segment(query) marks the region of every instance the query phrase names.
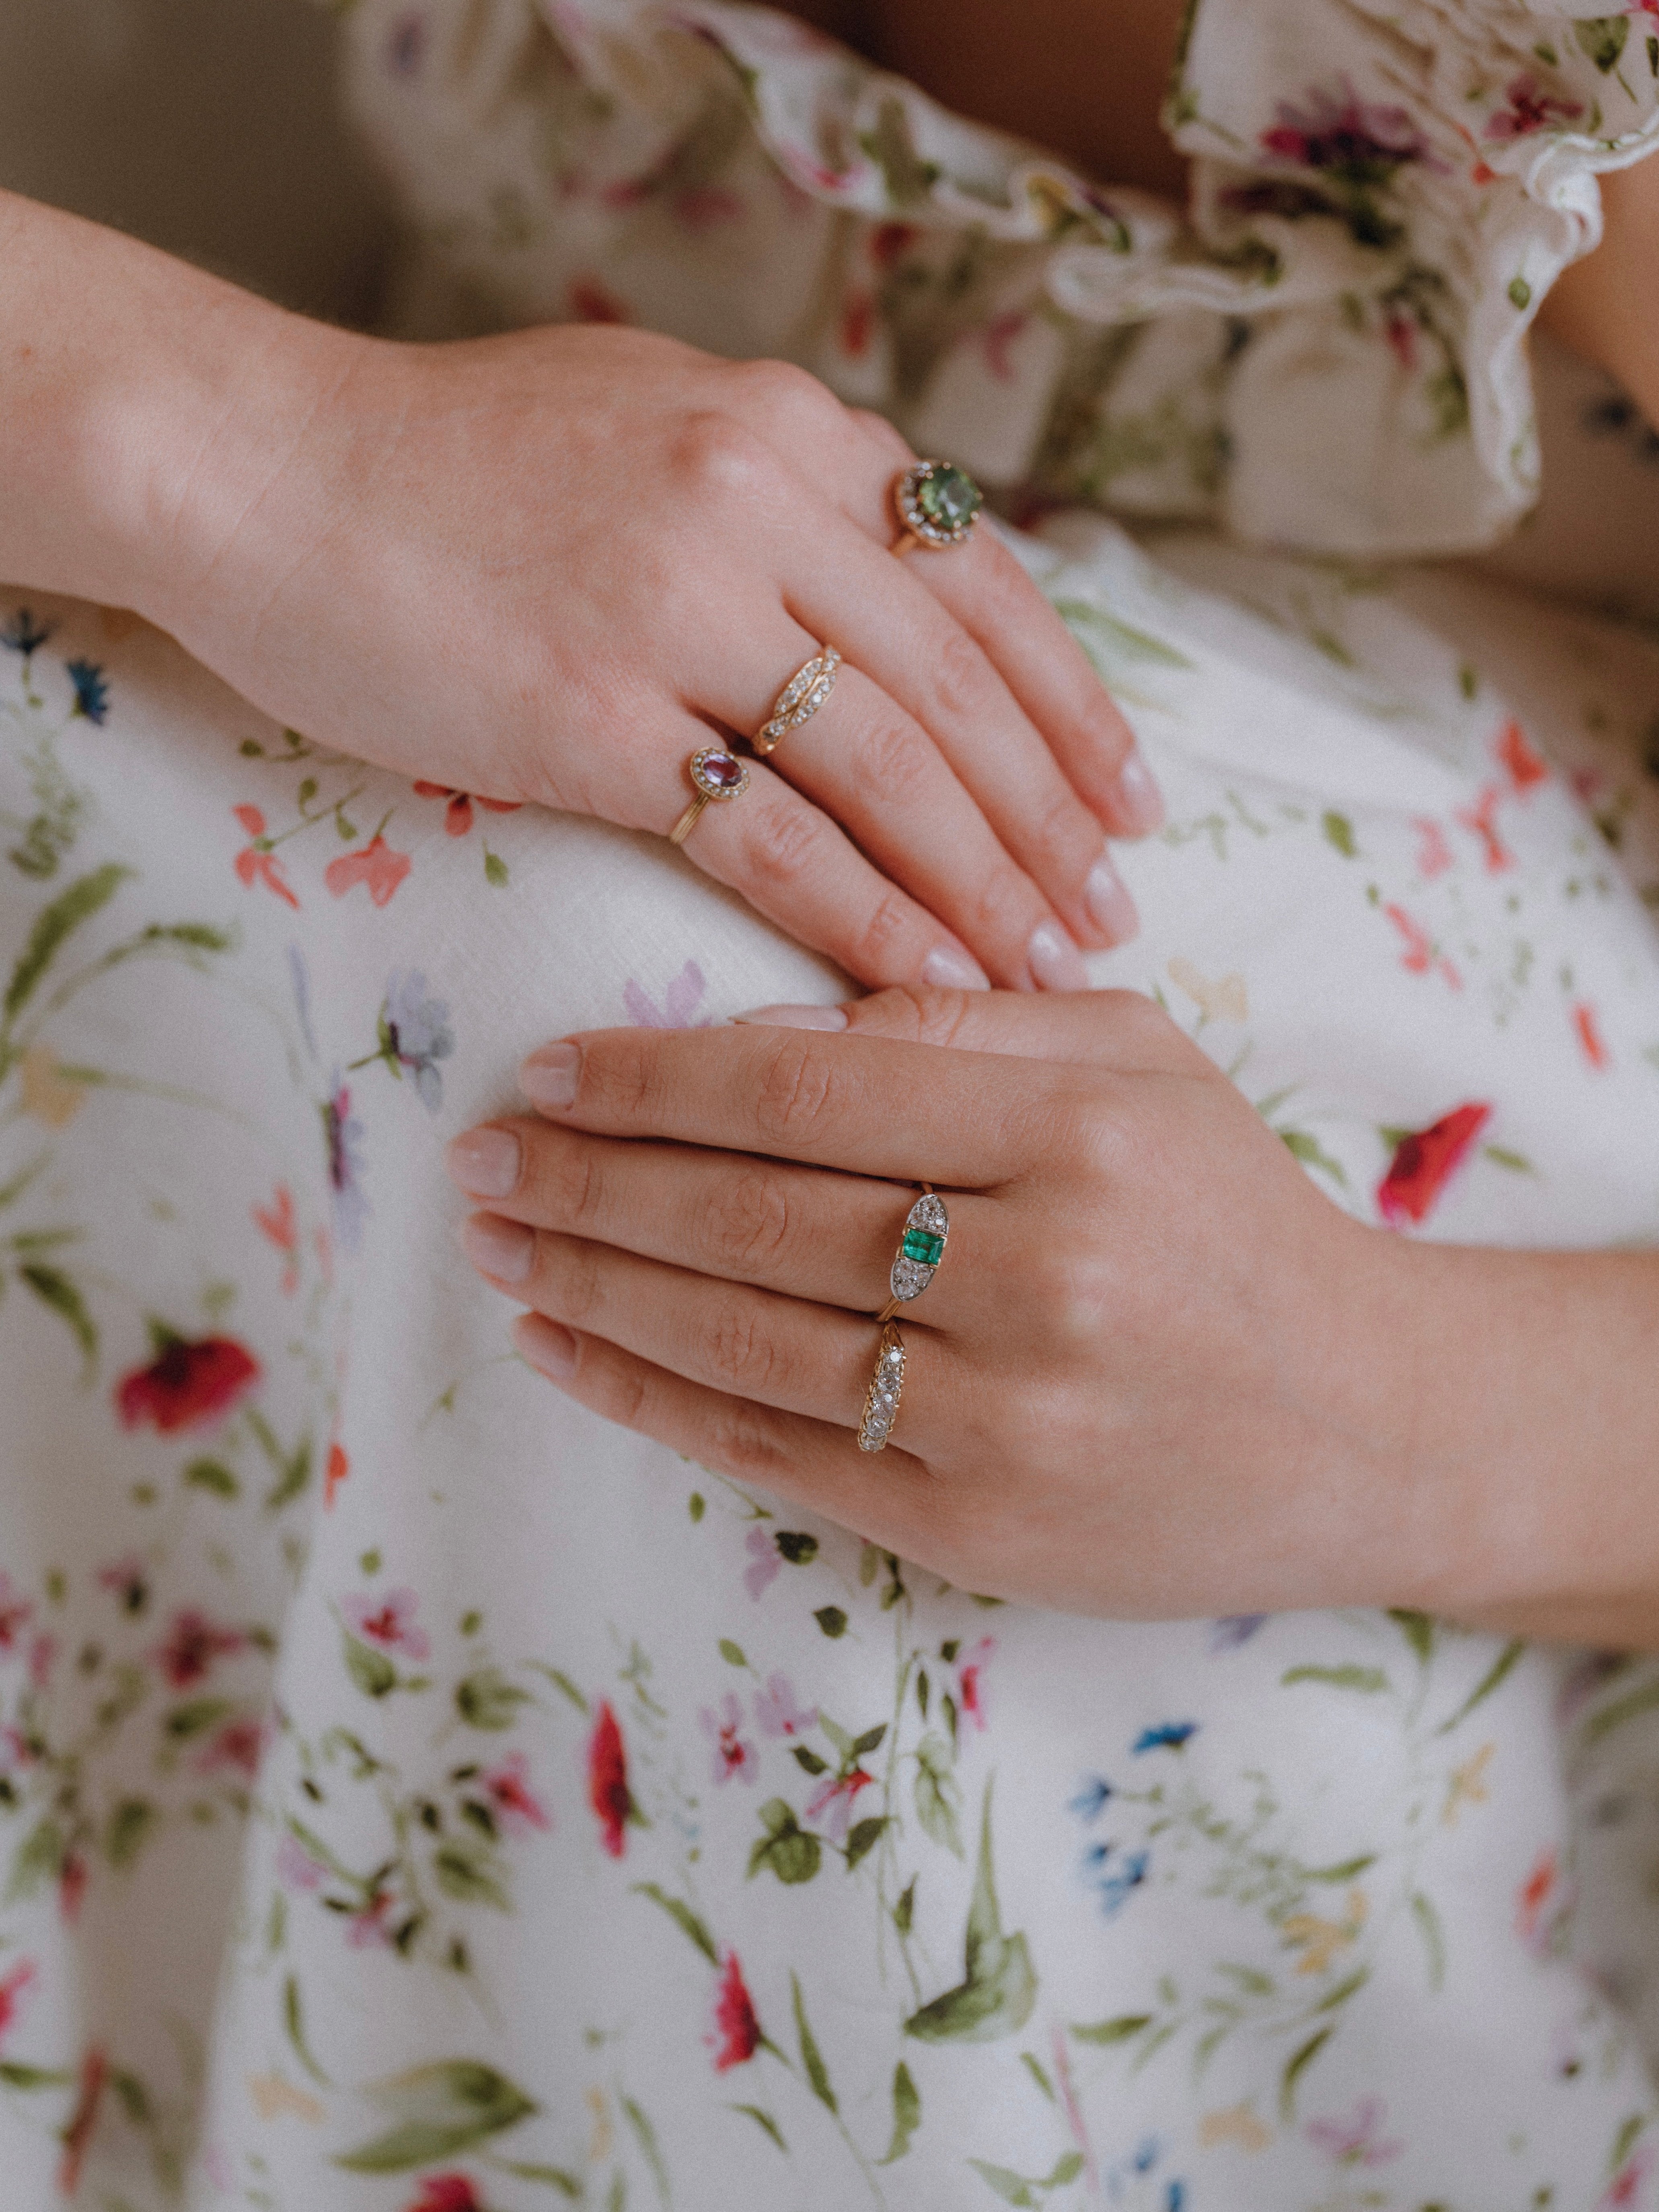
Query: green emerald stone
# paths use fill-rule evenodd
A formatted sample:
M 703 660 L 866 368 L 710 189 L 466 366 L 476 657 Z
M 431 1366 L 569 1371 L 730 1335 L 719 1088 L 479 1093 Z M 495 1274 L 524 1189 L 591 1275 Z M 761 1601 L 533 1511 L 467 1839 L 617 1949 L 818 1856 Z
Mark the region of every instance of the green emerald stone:
M 902 1248 L 904 1256 L 921 1265 L 933 1267 L 938 1264 L 945 1248 L 943 1237 L 919 1229 L 908 1229 L 903 1235 Z
M 964 471 L 951 464 L 939 465 L 920 484 L 915 494 L 918 506 L 929 520 L 939 528 L 955 532 L 967 527 L 983 502 L 983 495 L 973 479 Z

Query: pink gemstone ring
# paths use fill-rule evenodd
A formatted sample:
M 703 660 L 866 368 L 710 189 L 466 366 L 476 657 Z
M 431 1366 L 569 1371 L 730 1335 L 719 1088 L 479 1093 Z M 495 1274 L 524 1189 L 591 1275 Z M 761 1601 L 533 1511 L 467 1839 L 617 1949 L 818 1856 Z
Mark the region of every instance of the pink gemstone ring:
M 669 834 L 670 843 L 682 846 L 706 805 L 712 801 L 720 802 L 739 799 L 747 789 L 751 778 L 746 764 L 721 747 L 707 747 L 691 755 L 687 768 L 697 793 Z

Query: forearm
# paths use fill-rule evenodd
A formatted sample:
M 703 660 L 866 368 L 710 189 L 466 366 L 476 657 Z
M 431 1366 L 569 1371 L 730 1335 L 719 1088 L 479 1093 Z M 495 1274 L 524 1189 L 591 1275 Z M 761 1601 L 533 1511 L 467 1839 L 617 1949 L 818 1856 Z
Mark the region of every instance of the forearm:
M 1421 1525 L 1442 1555 L 1423 1559 L 1418 1588 L 1427 1607 L 1476 1624 L 1559 1640 L 1659 1649 L 1659 1254 L 1520 1253 L 1400 1245 L 1384 1279 L 1376 1324 L 1394 1350 L 1379 1367 L 1374 1418 L 1392 1426 L 1395 1448 L 1422 1499 Z
M 276 447 L 306 417 L 308 391 L 328 375 L 331 333 L 122 234 L 3 192 L 0 198 L 0 580 L 131 607 L 166 622 L 174 589 L 202 568 L 228 515 L 258 495 L 262 448 Z

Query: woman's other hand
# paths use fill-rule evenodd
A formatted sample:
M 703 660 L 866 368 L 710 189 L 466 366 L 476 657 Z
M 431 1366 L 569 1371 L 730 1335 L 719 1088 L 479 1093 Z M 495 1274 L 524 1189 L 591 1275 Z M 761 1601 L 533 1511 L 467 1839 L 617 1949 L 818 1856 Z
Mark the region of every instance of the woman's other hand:
M 1132 933 L 1134 911 L 1106 853 L 1106 835 L 1143 832 L 1160 818 L 1156 790 L 1088 659 L 1004 544 L 982 526 L 963 546 L 895 559 L 892 484 L 912 456 L 885 422 L 848 410 L 806 373 L 775 362 L 728 363 L 648 333 L 566 326 L 433 347 L 398 346 L 303 324 L 250 301 L 240 349 L 220 344 L 218 380 L 186 410 L 184 435 L 152 469 L 150 614 L 246 696 L 286 722 L 382 765 L 504 800 L 532 800 L 665 836 L 694 794 L 685 764 L 695 750 L 758 731 L 786 681 L 827 641 L 845 657 L 831 698 L 763 763 L 740 800 L 706 808 L 685 844 L 689 858 L 862 982 L 1083 988 L 1079 948 L 1102 948 Z

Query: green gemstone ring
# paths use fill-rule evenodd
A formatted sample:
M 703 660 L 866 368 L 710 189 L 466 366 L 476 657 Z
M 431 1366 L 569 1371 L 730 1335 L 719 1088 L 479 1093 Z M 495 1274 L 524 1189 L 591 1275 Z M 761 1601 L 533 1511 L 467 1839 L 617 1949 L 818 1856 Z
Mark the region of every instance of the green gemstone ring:
M 897 1306 L 915 1298 L 930 1283 L 943 1258 L 949 1233 L 948 1214 L 944 1201 L 929 1188 L 910 1209 L 890 1275 L 890 1299 L 878 1318 L 885 1324 Z
M 897 478 L 894 488 L 895 504 L 903 533 L 895 550 L 904 550 L 912 540 L 929 548 L 942 549 L 961 544 L 968 538 L 984 501 L 982 492 L 969 474 L 953 464 L 932 459 L 919 461 Z

